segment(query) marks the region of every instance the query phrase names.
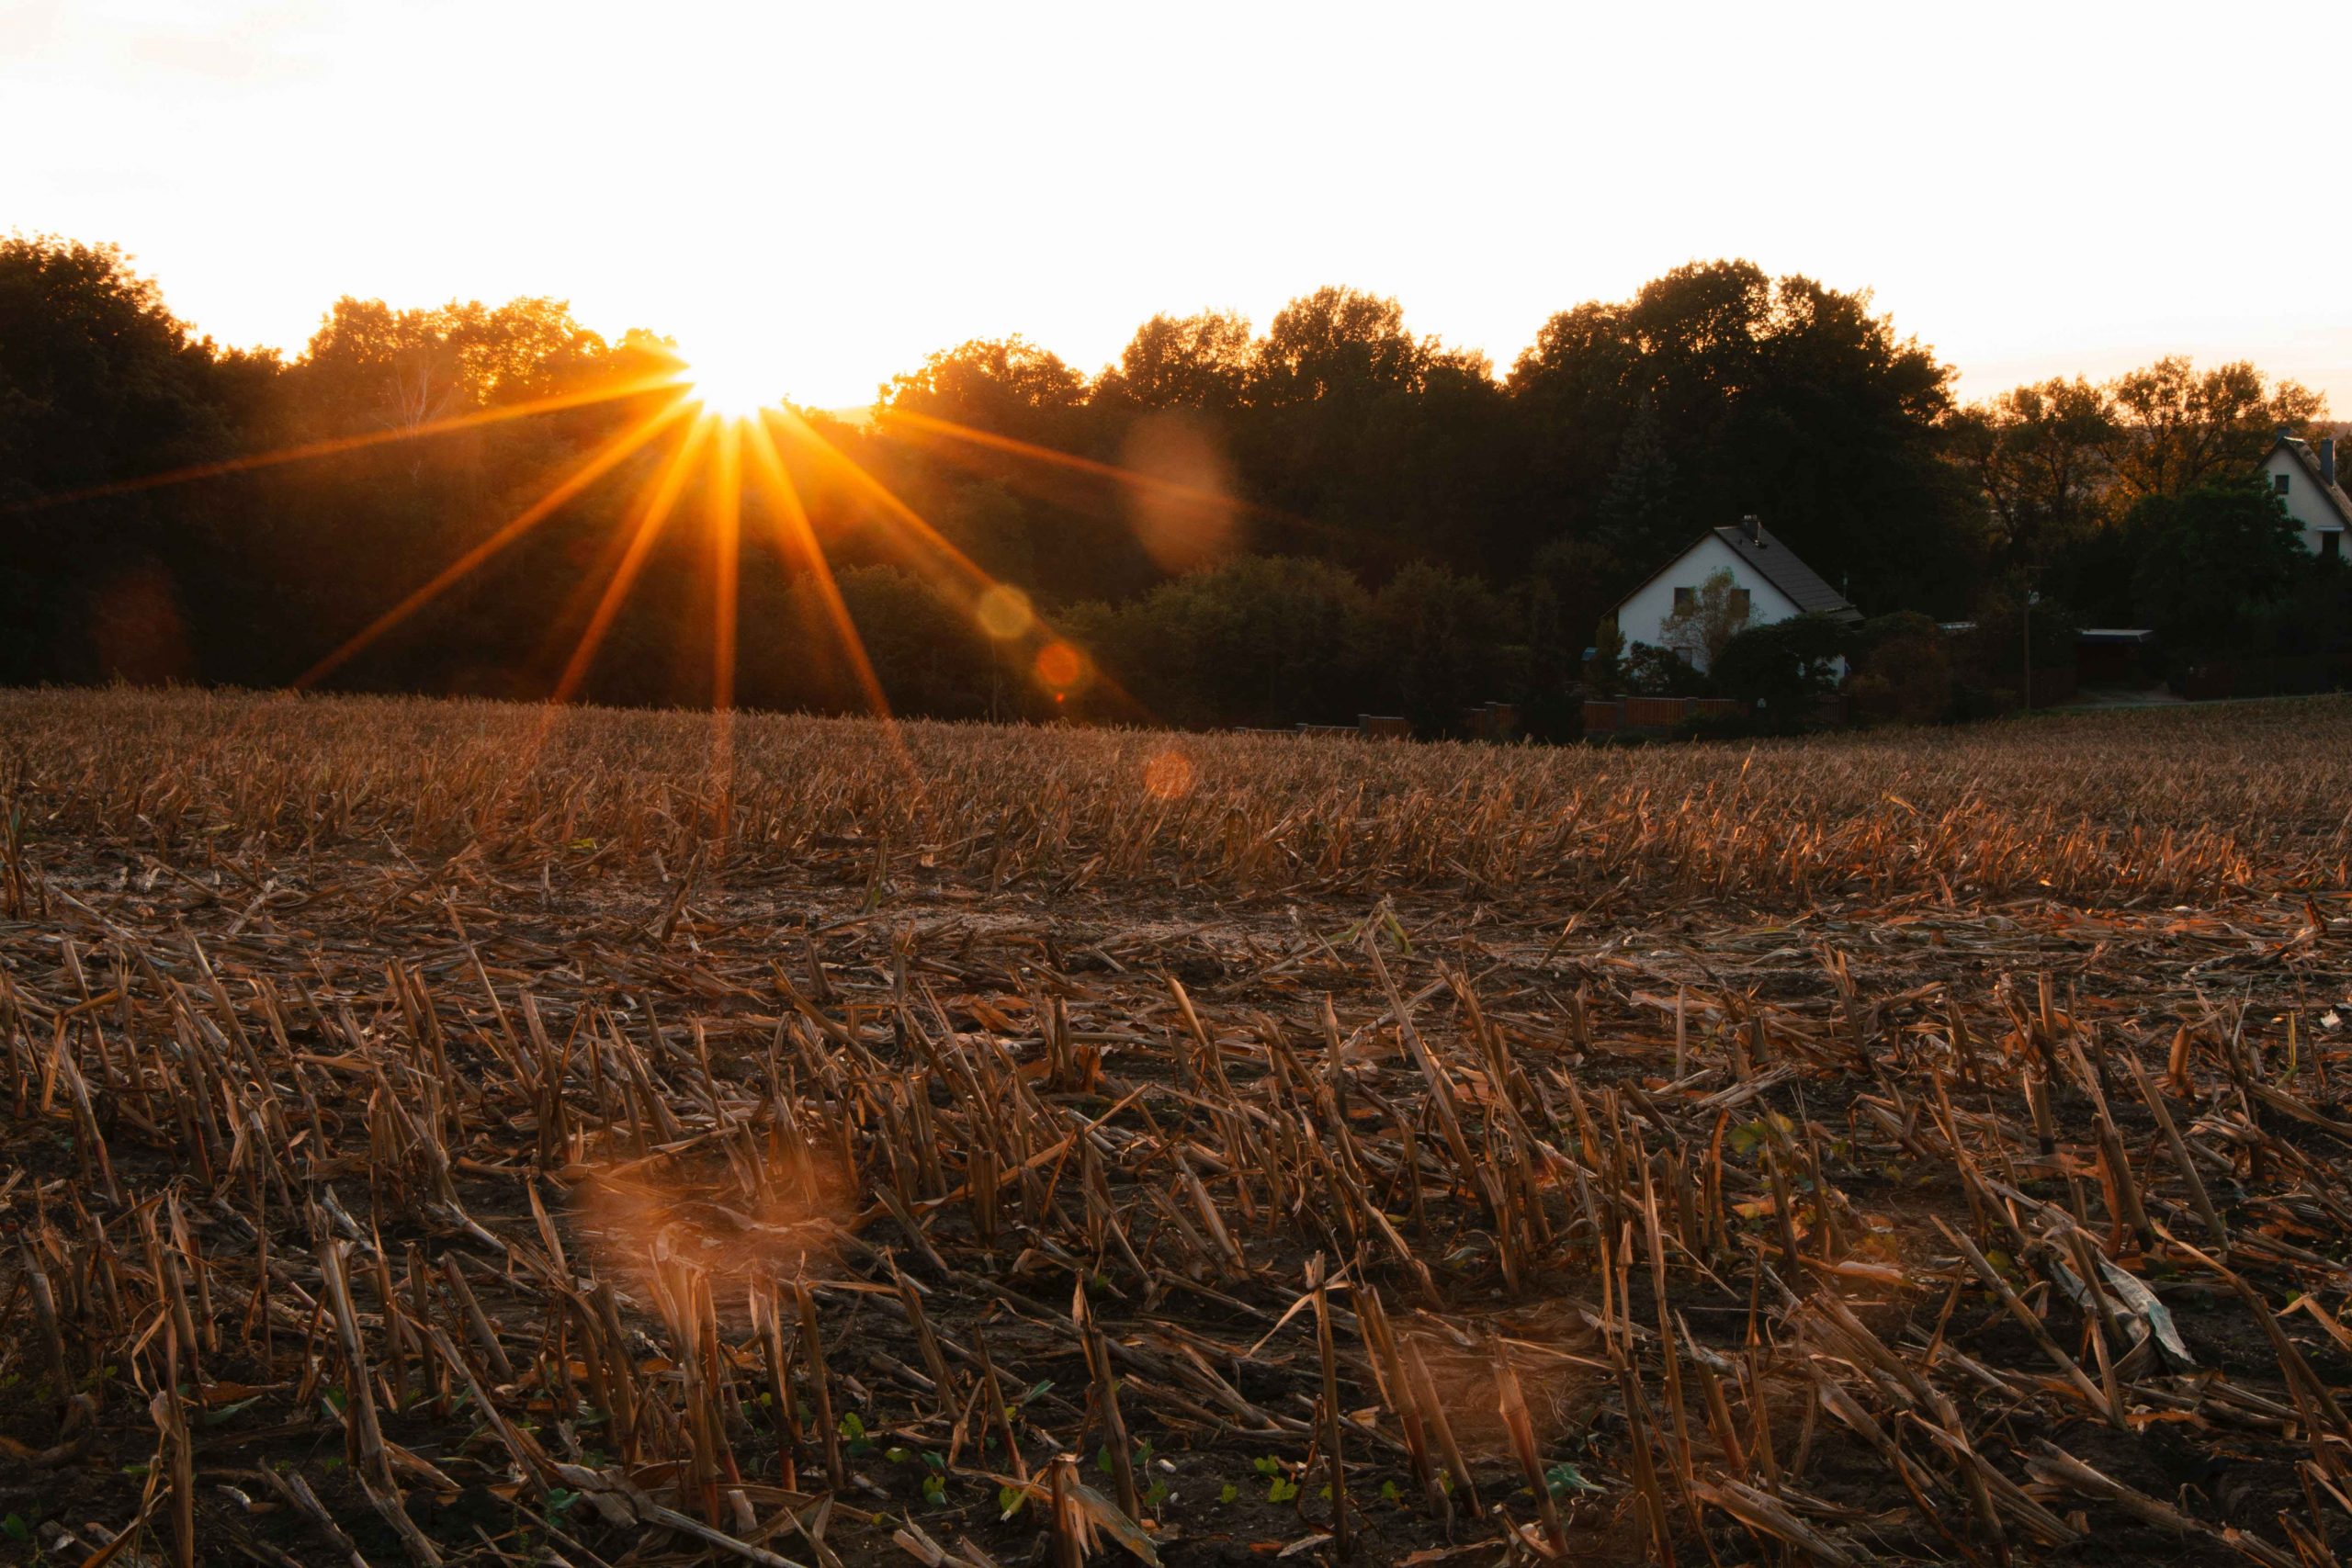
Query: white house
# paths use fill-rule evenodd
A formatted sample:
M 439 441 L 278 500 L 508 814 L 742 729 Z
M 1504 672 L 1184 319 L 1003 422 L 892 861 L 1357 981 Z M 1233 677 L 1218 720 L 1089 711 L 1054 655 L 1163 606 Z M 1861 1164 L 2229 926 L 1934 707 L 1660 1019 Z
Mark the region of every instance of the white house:
M 2352 497 L 2338 484 L 2335 438 L 2322 438 L 2315 452 L 2310 443 L 2280 434 L 2264 462 L 2263 473 L 2301 530 L 2305 546 L 2313 555 L 2335 559 L 2345 554 L 2345 532 L 2352 525 Z
M 1703 585 L 1719 570 L 1729 573 L 1733 585 L 1733 615 L 1744 611 L 1747 626 L 1766 626 L 1807 613 L 1823 614 L 1844 622 L 1861 620 L 1859 611 L 1750 514 L 1736 525 L 1712 528 L 1620 603 L 1613 613 L 1616 625 L 1628 646 L 1635 642 L 1668 647 L 1668 623 L 1678 610 L 1694 607 Z M 1676 649 L 1688 662 L 1703 671 L 1708 656 L 1702 648 L 1686 647 Z

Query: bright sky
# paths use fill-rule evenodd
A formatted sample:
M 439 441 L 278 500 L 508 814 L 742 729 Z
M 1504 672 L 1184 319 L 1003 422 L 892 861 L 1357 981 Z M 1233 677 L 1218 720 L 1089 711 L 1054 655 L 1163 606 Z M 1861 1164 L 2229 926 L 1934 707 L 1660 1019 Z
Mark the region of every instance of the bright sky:
M 886 376 L 963 338 L 1020 332 L 1091 371 L 1152 311 L 1235 307 L 1262 326 L 1285 299 L 1331 281 L 1396 295 L 1414 325 L 1509 363 L 1548 314 L 1695 258 L 1731 255 L 1861 288 L 1962 371 L 1970 396 L 2058 371 L 2107 375 L 2169 351 L 2255 361 L 2326 390 L 2337 417 L 2352 417 L 2352 207 L 2344 195 L 2346 19 L 2337 5 L 1989 4 L 1496 6 L 1246 3 L 875 4 L 437 0 L 11 0 L 0 6 L 0 226 L 121 243 L 182 315 L 223 341 L 299 347 L 339 293 L 413 304 L 549 293 L 601 331 L 639 324 L 774 367 L 775 390 L 821 406 L 863 403 Z

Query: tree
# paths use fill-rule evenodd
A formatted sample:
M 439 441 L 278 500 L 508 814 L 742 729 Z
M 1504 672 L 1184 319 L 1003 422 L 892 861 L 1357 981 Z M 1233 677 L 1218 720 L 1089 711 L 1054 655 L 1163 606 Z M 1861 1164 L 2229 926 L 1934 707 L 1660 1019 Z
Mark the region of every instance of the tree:
M 2242 475 L 2258 463 L 2280 428 L 2301 429 L 2321 416 L 2324 399 L 2290 380 L 2271 385 L 2252 364 L 2239 360 L 2199 373 L 2187 357 L 2175 355 L 2118 378 L 2108 389 L 2115 415 L 2108 458 L 2119 483 L 2129 497 L 2179 497 L 2200 486 Z
M 1105 369 L 1098 378 L 1093 398 L 1105 409 L 1143 411 L 1188 410 L 1224 412 L 1239 406 L 1252 366 L 1253 348 L 1249 320 L 1234 312 L 1205 311 L 1182 318 L 1158 313 L 1135 332 L 1116 365 Z
M 1417 389 L 1430 368 L 1435 349 L 1405 329 L 1401 306 L 1394 299 L 1343 288 L 1327 287 L 1289 302 L 1274 318 L 1266 336 L 1256 347 L 1250 386 L 1250 400 L 1261 408 L 1324 400 L 1357 403 L 1379 389 Z
M 989 710 L 990 654 L 986 637 L 972 620 L 909 573 L 888 565 L 847 569 L 835 575 L 838 591 L 893 712 L 965 718 L 983 716 Z M 830 623 L 814 582 L 804 578 L 796 590 L 798 622 L 831 641 Z M 858 712 L 865 705 L 836 671 L 828 705 Z
M 1616 464 L 1597 507 L 1595 538 L 1613 555 L 1645 560 L 1662 557 L 1684 542 L 1678 536 L 1687 530 L 1688 517 L 1678 499 L 1678 477 L 1653 395 L 1640 398 L 1619 450 Z
M 889 412 L 919 414 L 971 429 L 1044 445 L 1068 446 L 1075 433 L 1075 413 L 1087 401 L 1087 378 L 1052 353 L 1016 335 L 1001 339 L 968 341 L 954 348 L 932 353 L 919 369 L 896 376 L 880 389 L 879 402 Z
M 137 275 L 120 249 L 45 236 L 0 238 L 0 500 L 20 501 L 54 491 L 159 471 L 220 454 L 231 434 L 217 400 L 219 351 L 171 315 L 155 283 Z
M 1596 542 L 1564 536 L 1540 549 L 1528 573 L 1508 586 L 1526 649 L 1525 684 L 1520 695 L 1523 722 L 1532 734 L 1572 737 L 1580 731 L 1580 703 L 1587 680 L 1603 677 L 1586 669 L 1584 651 L 1594 645 L 1592 629 L 1598 622 L 1611 639 L 1618 637 L 1611 611 L 1620 570 L 1615 557 Z
M 545 397 L 605 373 L 610 352 L 604 339 L 573 320 L 567 302 L 542 298 L 517 298 L 493 309 L 477 301 L 453 301 L 437 308 L 396 310 L 380 301 L 345 297 L 337 300 L 310 342 L 298 369 L 300 404 L 313 434 L 345 434 L 387 428 L 412 428 L 492 406 Z
M 1637 536 L 1649 550 L 1636 565 L 1665 556 L 1700 528 L 1754 512 L 1832 581 L 1850 576 L 1858 598 L 1897 602 L 1962 601 L 1970 578 L 1969 511 L 1965 491 L 1942 457 L 1939 423 L 1950 408 L 1950 369 L 1916 341 L 1900 340 L 1866 295 L 1838 292 L 1800 276 L 1773 278 L 1749 262 L 1694 263 L 1650 282 L 1629 302 L 1589 304 L 1553 318 L 1513 367 L 1509 388 L 1534 488 L 1526 513 L 1581 533 L 1604 525 L 1629 547 Z
M 1627 643 L 1613 615 L 1602 617 L 1596 626 L 1593 657 L 1585 672 L 1587 692 L 1591 695 L 1604 697 L 1615 694 L 1625 682 Z
M 1677 651 L 1637 641 L 1631 643 L 1623 660 L 1624 688 L 1632 694 L 1656 696 L 1680 696 L 1703 694 L 1709 685 L 1705 676 L 1682 660 Z
M 1967 689 L 1955 694 L 1968 717 L 1997 710 L 2027 696 L 2029 639 L 2031 671 L 2041 674 L 2074 666 L 2078 619 L 2071 607 L 2052 595 L 2030 592 L 2020 579 L 1989 584 L 1980 594 L 1971 615 L 1972 626 L 1951 645 L 1957 683 Z
M 135 273 L 120 249 L 44 236 L 0 238 L 0 507 L 158 474 L 226 456 L 235 444 L 229 407 L 243 382 L 275 374 L 274 360 L 223 353 L 194 334 L 168 310 L 155 284 Z M 135 672 L 117 664 L 97 635 L 134 615 L 154 624 L 141 649 L 188 647 L 181 623 L 206 576 L 218 493 L 136 491 L 0 516 L 0 681 L 84 679 L 117 673 L 189 674 L 192 669 L 161 670 L 142 653 Z
M 2151 495 L 2136 504 L 2127 525 L 2142 544 L 2141 562 L 2133 576 L 2133 596 L 2145 623 L 2155 629 L 2167 654 L 2192 656 L 2238 650 L 2251 613 L 2284 599 L 2312 566 L 2295 525 L 2278 496 L 2256 477 L 2199 486 L 2179 497 Z
M 1951 422 L 1956 451 L 1984 494 L 1995 520 L 1994 544 L 2009 569 L 2030 571 L 2046 564 L 2054 552 L 2086 536 L 2108 520 L 2110 460 L 2119 423 L 2104 391 L 2079 377 L 2021 386 L 1962 411 Z
M 1729 568 L 1720 568 L 1704 580 L 1686 604 L 1679 603 L 1661 626 L 1662 645 L 1683 658 L 1685 662 L 1702 672 L 1710 670 L 1728 644 L 1750 625 L 1752 615 L 1749 593 L 1740 587 Z
M 1285 520 L 1263 529 L 1290 548 L 1334 557 L 1358 569 L 1383 575 L 1415 558 L 1433 558 L 1464 570 L 1486 558 L 1502 501 L 1501 395 L 1484 355 L 1453 350 L 1408 331 L 1396 300 L 1330 286 L 1288 302 L 1256 345 L 1235 446 L 1243 478 L 1259 500 Z

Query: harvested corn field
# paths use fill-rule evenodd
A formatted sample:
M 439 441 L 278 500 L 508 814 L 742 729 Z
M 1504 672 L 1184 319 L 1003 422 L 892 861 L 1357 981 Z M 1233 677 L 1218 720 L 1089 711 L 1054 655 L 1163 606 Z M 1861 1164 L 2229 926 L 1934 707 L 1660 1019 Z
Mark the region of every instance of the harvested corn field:
M 1747 746 L 1558 750 L 918 725 L 119 691 L 0 694 L 0 1553 L 60 1562 L 1012 1563 L 2006 1562 L 2112 1559 L 2324 1565 L 2352 1543 L 2352 704 L 2317 700 Z

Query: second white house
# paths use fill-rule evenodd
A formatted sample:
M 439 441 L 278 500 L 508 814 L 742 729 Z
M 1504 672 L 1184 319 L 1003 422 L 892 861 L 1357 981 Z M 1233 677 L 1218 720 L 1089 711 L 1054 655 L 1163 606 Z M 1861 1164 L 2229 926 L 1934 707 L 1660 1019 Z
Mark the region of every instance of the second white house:
M 2338 482 L 2335 439 L 2324 437 L 2315 447 L 2281 431 L 2264 462 L 2264 476 L 2295 523 L 2307 550 L 2318 557 L 2335 558 L 2345 554 L 2345 533 L 2352 525 L 2352 499 Z

